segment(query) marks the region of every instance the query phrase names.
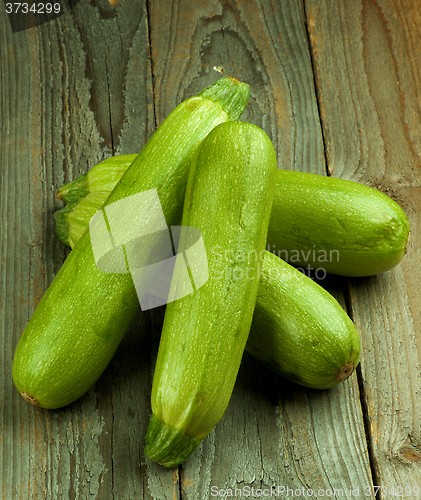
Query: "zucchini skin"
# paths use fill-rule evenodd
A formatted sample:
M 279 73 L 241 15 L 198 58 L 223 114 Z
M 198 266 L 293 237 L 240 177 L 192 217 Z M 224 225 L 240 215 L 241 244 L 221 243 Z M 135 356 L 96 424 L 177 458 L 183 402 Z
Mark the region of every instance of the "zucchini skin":
M 89 225 L 90 220 L 104 205 L 111 191 L 95 191 L 89 192 L 86 196 L 69 203 L 63 208 L 55 212 L 54 216 L 56 223 L 56 232 L 62 242 L 69 246 L 73 249 L 76 243 L 82 236 Z
M 326 389 L 334 387 L 348 378 L 359 363 L 361 351 L 361 341 L 356 327 L 342 307 L 331 294 L 304 274 L 273 254 L 265 251 L 256 304 L 252 325 L 246 348 L 249 353 L 279 374 L 299 384 L 316 389 Z
M 71 403 L 84 394 L 95 382 L 106 368 L 139 306 L 131 274 L 111 274 L 98 271 L 93 254 L 89 232 L 87 229 L 74 247 L 35 310 L 19 341 L 14 354 L 12 374 L 15 385 L 24 398 L 34 404 L 50 409 L 59 408 Z M 202 141 L 213 128 L 221 122 L 238 119 L 249 99 L 249 86 L 230 77 L 224 77 L 195 97 L 188 99 L 175 108 L 158 129 L 119 181 L 106 201 L 106 205 L 131 195 L 151 189 L 157 189 L 168 226 L 173 225 L 181 216 L 190 160 Z
M 203 142 L 191 166 L 181 226 L 193 226 L 201 231 L 208 258 L 209 280 L 192 294 L 167 304 L 153 382 L 151 400 L 153 414 L 147 432 L 145 453 L 148 458 L 168 467 L 174 467 L 185 460 L 222 417 L 229 402 L 249 332 L 256 300 L 259 278 L 258 274 L 262 261 L 274 190 L 276 170 L 276 155 L 271 141 L 260 128 L 245 122 L 231 122 L 218 125 Z M 228 252 L 234 258 L 227 263 L 217 256 Z
M 390 270 L 398 264 L 405 255 L 410 228 L 406 214 L 398 204 L 385 194 L 373 188 L 352 181 L 313 174 L 286 170 L 277 170 L 275 193 L 268 234 L 267 249 L 293 265 L 316 269 L 321 268 L 331 274 L 353 277 L 369 276 Z M 103 189 L 110 178 L 114 178 L 114 167 L 103 162 L 90 171 L 102 164 L 102 169 L 95 172 L 99 185 L 102 178 Z M 57 221 L 56 232 L 65 244 L 70 244 L 69 234 L 72 230 L 71 221 L 66 218 L 60 226 Z M 130 162 L 130 154 L 115 158 L 121 158 L 122 163 Z M 73 210 L 68 206 L 61 211 Z
M 268 234 L 267 249 L 293 265 L 315 268 L 322 268 L 328 273 L 351 277 L 369 276 L 390 270 L 398 264 L 405 254 L 410 231 L 409 222 L 403 209 L 387 195 L 373 188 L 347 180 L 294 171 L 278 170 L 277 182 Z
M 253 320 L 245 350 L 280 375 L 304 386 L 316 389 L 327 389 L 335 386 L 347 378 L 359 364 L 361 347 L 358 333 L 353 323 L 338 302 L 318 284 L 272 253 L 265 251 Z M 84 211 L 80 218 L 81 224 L 87 226 L 90 218 L 96 212 L 93 206 L 92 211 L 88 216 Z M 100 193 L 94 192 L 87 196 L 86 200 Z M 275 173 L 279 179 L 280 170 Z M 107 175 L 105 169 L 102 174 Z M 69 224 L 70 228 L 76 224 Z M 176 434 L 171 438 L 176 439 Z
M 90 193 L 98 191 L 106 191 L 111 192 L 116 184 L 128 168 L 138 155 L 136 154 L 114 156 L 106 159 L 93 167 L 86 173 L 80 176 L 73 181 L 65 184 L 58 190 L 57 197 L 67 204 L 77 202 L 88 195 Z

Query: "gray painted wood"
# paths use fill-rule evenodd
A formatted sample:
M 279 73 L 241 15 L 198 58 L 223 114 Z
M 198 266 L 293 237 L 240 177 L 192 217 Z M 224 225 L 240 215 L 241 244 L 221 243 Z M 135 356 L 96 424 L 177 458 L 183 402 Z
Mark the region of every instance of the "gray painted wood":
M 382 190 L 403 207 L 410 221 L 412 234 L 406 255 L 399 266 L 389 272 L 371 278 L 349 280 L 350 313 L 363 339 L 363 356 L 361 364 L 361 385 L 375 484 L 382 486 L 379 497 L 388 498 L 385 493 L 393 491 L 416 498 L 413 488 L 421 488 L 420 396 L 421 392 L 420 359 L 421 350 L 420 283 L 420 190 L 420 89 L 419 70 L 421 66 L 419 14 L 420 2 L 316 2 L 309 0 L 306 4 L 310 35 L 329 170 L 333 175 L 355 180 Z
M 385 488 L 420 485 L 420 352 L 419 209 L 420 69 L 419 0 L 399 2 L 321 1 L 164 1 L 124 0 L 112 7 L 106 0 L 82 1 L 69 14 L 29 31 L 13 34 L 0 4 L 0 246 L 1 260 L 0 326 L 3 354 L 0 358 L 0 477 L 2 498 L 91 499 L 209 499 L 216 490 L 241 490 L 280 487 L 279 498 L 287 498 L 287 489 L 335 493 L 342 498 L 372 497 L 372 484 Z M 218 79 L 214 65 L 251 85 L 250 103 L 242 118 L 262 127 L 274 142 L 280 167 L 357 180 L 384 190 L 404 207 L 412 225 L 412 240 L 402 264 L 389 273 L 366 279 L 327 278 L 321 282 L 350 313 L 364 342 L 361 368 L 341 386 L 329 391 L 314 391 L 283 380 L 245 353 L 232 398 L 223 419 L 183 466 L 170 471 L 146 459 L 142 450 L 150 414 L 150 389 L 163 312 L 139 313 L 107 369 L 92 389 L 73 405 L 54 411 L 32 407 L 20 397 L 11 380 L 12 354 L 28 319 L 69 252 L 55 235 L 53 214 L 62 204 L 55 198 L 56 189 L 110 155 L 138 152 L 175 105 Z

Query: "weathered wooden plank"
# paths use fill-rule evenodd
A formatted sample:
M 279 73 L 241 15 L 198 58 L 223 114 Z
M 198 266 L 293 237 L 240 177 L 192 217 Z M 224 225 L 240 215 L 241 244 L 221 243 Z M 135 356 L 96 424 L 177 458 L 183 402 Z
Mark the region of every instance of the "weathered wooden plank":
M 212 67 L 221 65 L 227 74 L 232 74 L 251 85 L 250 105 L 242 118 L 261 126 L 271 137 L 277 149 L 280 167 L 325 174 L 325 159 L 303 10 L 301 2 L 195 2 L 173 1 L 170 8 L 166 2 L 153 2 L 150 6 L 150 28 L 158 123 L 191 88 L 198 90 L 213 80 Z M 363 488 L 371 484 L 371 478 L 356 375 L 340 389 L 325 392 L 309 391 L 276 377 L 246 354 L 225 417 L 180 470 L 182 498 L 209 499 L 219 489 L 223 491 L 247 488 L 289 487 L 295 489 L 343 489 L 345 498 L 353 498 L 350 489 Z M 340 282 L 335 294 L 343 301 Z M 335 287 L 330 283 L 330 290 L 335 293 Z
M 53 412 L 29 406 L 17 393 L 11 378 L 12 353 L 21 333 L 38 302 L 65 258 L 67 251 L 55 236 L 53 214 L 60 204 L 55 197 L 56 187 L 80 174 L 111 153 L 132 153 L 140 150 L 155 127 L 145 1 L 123 2 L 115 9 L 111 9 L 109 3 L 101 0 L 94 5 L 83 1 L 69 14 L 29 31 L 12 34 L 2 3 L 0 20 L 1 122 L 1 283 L 0 324 L 4 355 L 0 379 L 1 403 L 0 473 L 3 498 L 135 498 L 143 488 L 147 471 L 140 467 L 139 442 L 144 436 L 149 404 L 150 370 L 148 351 L 141 351 L 143 339 L 137 334 L 139 329 L 149 332 L 149 317 L 139 317 L 103 378 L 87 395 L 68 407 Z M 124 367 L 125 373 L 120 384 L 114 381 Z M 165 484 L 171 490 L 173 480 Z M 148 322 L 145 329 L 139 322 Z
M 141 1 L 112 10 L 104 3 L 81 3 L 70 15 L 31 31 L 12 35 L 4 16 L 0 18 L 1 110 L 1 233 L 2 297 L 0 317 L 5 356 L 2 371 L 0 424 L 2 428 L 0 463 L 3 498 L 139 498 L 210 498 L 211 488 L 284 486 L 294 489 L 340 489 L 348 499 L 357 487 L 362 491 L 371 484 L 355 375 L 336 391 L 313 392 L 283 381 L 246 355 L 229 409 L 221 423 L 180 471 L 168 471 L 144 459 L 143 444 L 148 419 L 151 372 L 150 351 L 156 352 L 157 338 L 150 344 L 151 318 L 140 315 L 99 383 L 81 400 L 57 413 L 32 408 L 19 397 L 10 382 L 11 354 L 29 316 L 64 259 L 65 251 L 54 236 L 53 212 L 58 205 L 53 193 L 59 184 L 79 174 L 108 154 L 138 151 L 154 128 L 154 106 L 159 124 L 177 103 L 215 80 L 212 68 L 217 65 L 252 85 L 251 103 L 243 118 L 262 126 L 275 142 L 281 167 L 325 173 L 325 164 L 301 2 L 239 2 L 151 3 L 150 12 L 155 102 L 152 95 L 145 7 Z M 338 3 L 306 2 L 306 9 L 329 168 L 334 174 L 379 186 L 404 204 L 413 226 L 414 237 L 402 266 L 392 272 L 372 279 L 350 281 L 352 313 L 359 330 L 364 333 L 362 384 L 372 436 L 372 461 L 382 485 L 415 485 L 419 455 L 419 336 L 420 310 L 416 298 L 420 284 L 413 267 L 420 262 L 418 239 L 419 183 L 419 100 L 417 17 L 410 4 Z M 343 302 L 342 283 L 325 285 Z M 383 398 L 399 394 L 393 405 Z
M 406 256 L 398 267 L 387 273 L 362 280 L 350 280 L 352 316 L 363 337 L 364 354 L 361 366 L 362 384 L 375 480 L 383 488 L 380 497 L 387 498 L 392 488 L 407 488 L 408 498 L 417 497 L 412 488 L 421 487 L 421 437 L 420 433 L 421 389 L 420 365 L 421 347 L 421 309 L 419 301 L 420 283 L 420 179 L 421 123 L 420 94 L 421 84 L 420 1 L 395 2 L 353 1 L 334 2 L 306 0 L 306 8 L 329 168 L 333 175 L 353 179 L 381 189 L 403 206 L 410 220 L 412 235 Z
M 227 75 L 232 75 L 252 85 L 250 103 L 242 118 L 262 127 L 271 138 L 278 152 L 279 167 L 307 170 L 311 164 L 314 172 L 326 173 L 317 104 L 314 99 L 313 78 L 304 26 L 305 21 L 299 1 L 286 4 L 272 1 L 250 2 L 236 1 L 212 2 L 177 0 L 170 2 L 160 1 L 150 2 L 150 27 L 154 80 L 156 90 L 156 111 L 159 124 L 178 102 L 216 80 L 213 70 L 215 66 L 222 67 Z
M 1 221 L 1 302 L 0 323 L 2 344 L 1 377 L 1 403 L 0 416 L 2 453 L 0 459 L 1 481 L 3 498 L 24 496 L 29 497 L 28 492 L 31 487 L 30 462 L 33 445 L 29 432 L 31 426 L 29 405 L 21 405 L 11 379 L 11 362 L 15 344 L 31 312 L 34 302 L 43 292 L 45 265 L 42 228 L 44 224 L 45 207 L 43 203 L 44 187 L 38 180 L 42 173 L 33 166 L 33 156 L 36 160 L 41 156 L 38 123 L 40 113 L 36 92 L 38 76 L 25 62 L 31 58 L 31 49 L 26 38 L 17 34 L 13 39 L 4 9 L 0 18 L 1 56 L 1 159 Z M 35 83 L 35 88 L 31 88 L 31 81 Z M 34 108 L 34 113 L 27 113 Z

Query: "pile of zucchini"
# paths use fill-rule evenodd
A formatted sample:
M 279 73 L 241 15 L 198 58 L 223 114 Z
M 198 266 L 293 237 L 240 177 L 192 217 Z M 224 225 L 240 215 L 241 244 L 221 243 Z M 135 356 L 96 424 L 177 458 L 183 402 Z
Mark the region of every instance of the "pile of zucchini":
M 13 380 L 21 395 L 32 404 L 51 409 L 67 406 L 85 393 L 95 382 L 107 366 L 139 306 L 131 274 L 104 273 L 95 266 L 88 221 L 100 210 L 121 199 L 155 188 L 168 226 L 189 226 L 201 230 L 208 263 L 208 280 L 192 293 L 167 304 L 152 389 L 152 414 L 146 437 L 146 456 L 170 468 L 183 462 L 221 419 L 230 400 L 244 349 L 278 373 L 306 387 L 328 389 L 347 379 L 360 361 L 361 342 L 356 327 L 336 300 L 296 266 L 347 276 L 367 276 L 389 270 L 398 264 L 405 254 L 410 223 L 401 207 L 380 191 L 350 181 L 278 169 L 274 148 L 268 136 L 258 127 L 239 119 L 249 100 L 249 86 L 231 77 L 223 77 L 199 94 L 181 103 L 166 119 L 138 155 L 119 155 L 101 162 L 84 175 L 60 188 L 58 195 L 67 205 L 55 214 L 58 235 L 72 250 L 30 319 L 18 343 L 13 360 Z M 153 245 L 141 251 L 153 255 Z

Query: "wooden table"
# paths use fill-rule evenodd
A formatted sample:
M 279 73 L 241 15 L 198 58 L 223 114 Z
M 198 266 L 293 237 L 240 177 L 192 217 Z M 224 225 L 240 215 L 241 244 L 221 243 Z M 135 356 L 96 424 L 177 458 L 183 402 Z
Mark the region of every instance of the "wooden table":
M 274 498 L 306 496 L 342 498 L 374 498 L 374 486 L 381 487 L 378 498 L 395 498 L 393 492 L 412 499 L 421 496 L 421 308 L 420 304 L 421 84 L 421 0 L 191 0 L 124 0 L 113 6 L 106 0 L 81 1 L 70 13 L 27 31 L 12 33 L 2 2 L 0 8 L 0 76 L 1 268 L 0 321 L 2 348 L 0 371 L 0 476 L 2 499 L 203 499 L 233 497 L 259 496 Z M 63 205 L 55 196 L 58 187 L 112 154 L 137 153 L 157 127 L 176 105 L 218 79 L 215 66 L 251 85 L 250 103 L 242 118 L 262 127 L 273 140 L 281 167 L 354 180 L 383 190 L 403 207 L 411 223 L 412 238 L 403 262 L 390 272 L 364 279 L 326 278 L 322 284 L 344 305 L 362 337 L 363 353 L 360 367 L 345 383 L 330 391 L 309 390 L 282 379 L 245 354 L 232 398 L 224 418 L 184 466 L 169 471 L 144 457 L 145 434 L 150 414 L 151 382 L 163 311 L 138 316 L 105 373 L 84 397 L 62 410 L 45 410 L 28 405 L 14 388 L 11 376 L 12 353 L 33 311 L 69 252 L 56 236 L 53 212 Z

